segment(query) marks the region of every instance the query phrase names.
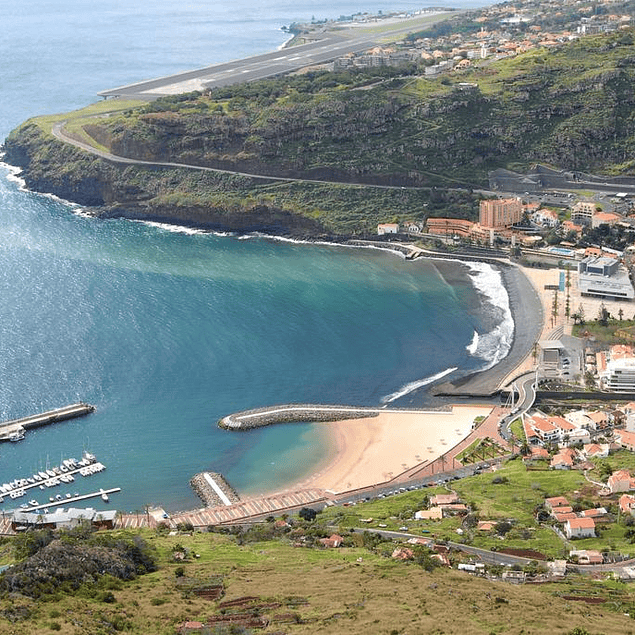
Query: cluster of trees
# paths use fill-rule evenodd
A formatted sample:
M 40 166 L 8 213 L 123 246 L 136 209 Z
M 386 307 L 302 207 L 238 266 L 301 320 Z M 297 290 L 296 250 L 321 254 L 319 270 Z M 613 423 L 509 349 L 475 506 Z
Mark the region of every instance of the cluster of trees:
M 18 535 L 14 541 L 15 556 L 22 561 L 7 570 L 0 577 L 0 594 L 18 593 L 35 598 L 52 599 L 61 593 L 79 593 L 89 597 L 97 597 L 105 602 L 115 601 L 111 589 L 118 584 L 113 580 L 128 580 L 157 569 L 155 553 L 140 536 L 126 538 L 109 533 L 94 533 L 87 525 L 70 530 L 33 530 Z

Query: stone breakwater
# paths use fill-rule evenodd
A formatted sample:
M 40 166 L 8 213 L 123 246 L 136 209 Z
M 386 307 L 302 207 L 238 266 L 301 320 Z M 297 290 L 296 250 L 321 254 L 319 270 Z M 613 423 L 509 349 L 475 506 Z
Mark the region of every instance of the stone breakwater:
M 240 498 L 236 491 L 231 487 L 221 474 L 210 472 L 203 472 L 195 475 L 190 481 L 190 485 L 194 491 L 204 503 L 206 507 L 228 506 L 240 502 Z
M 299 422 L 328 422 L 349 419 L 357 419 L 377 416 L 383 409 L 332 405 L 290 404 L 248 410 L 228 415 L 219 420 L 218 424 L 220 428 L 231 430 L 246 430 L 280 423 Z

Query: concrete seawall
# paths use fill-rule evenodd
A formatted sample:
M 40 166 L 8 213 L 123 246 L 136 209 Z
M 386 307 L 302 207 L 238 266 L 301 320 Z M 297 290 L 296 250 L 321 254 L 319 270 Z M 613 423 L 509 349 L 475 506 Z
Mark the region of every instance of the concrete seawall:
M 12 420 L 4 422 L 0 424 L 0 441 L 11 440 L 12 434 L 23 434 L 25 430 L 42 426 L 65 420 L 81 417 L 94 412 L 95 406 L 81 402 L 61 408 L 48 411 L 40 414 Z
M 357 419 L 377 416 L 383 409 L 332 405 L 298 404 L 288 404 L 243 411 L 228 415 L 218 421 L 218 426 L 223 429 L 234 430 L 246 430 L 280 423 L 299 422 L 326 422 L 350 419 Z

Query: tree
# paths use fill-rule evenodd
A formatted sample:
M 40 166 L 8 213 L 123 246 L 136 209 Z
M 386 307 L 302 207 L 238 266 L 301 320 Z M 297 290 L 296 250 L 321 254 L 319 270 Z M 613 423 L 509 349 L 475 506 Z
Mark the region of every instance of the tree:
M 314 521 L 317 516 L 317 512 L 311 508 L 304 507 L 300 509 L 298 514 L 300 518 L 309 522 Z
M 599 324 L 603 326 L 607 326 L 610 315 L 603 302 L 600 306 L 597 320 Z
M 506 535 L 512 528 L 512 524 L 508 521 L 500 521 L 496 523 L 494 528 L 496 533 L 501 536 Z
M 613 471 L 612 467 L 606 460 L 598 461 L 597 468 L 598 472 L 601 479 L 604 480 L 608 479 L 608 477 L 612 475 Z

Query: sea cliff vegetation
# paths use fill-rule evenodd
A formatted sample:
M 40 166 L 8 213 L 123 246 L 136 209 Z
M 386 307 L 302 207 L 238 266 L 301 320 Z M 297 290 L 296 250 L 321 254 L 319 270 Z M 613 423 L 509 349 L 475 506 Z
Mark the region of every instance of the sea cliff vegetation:
M 179 163 L 228 172 L 111 163 L 54 138 L 50 132 L 50 120 L 30 120 L 11 133 L 5 144 L 8 161 L 23 168 L 27 186 L 101 209 L 102 214 L 173 220 L 212 228 L 319 236 L 370 232 L 381 221 L 423 221 L 430 214 L 474 219 L 479 205 L 473 190 L 487 187 L 488 171 L 501 167 L 520 171 L 539 161 L 560 168 L 616 175 L 635 173 L 635 56 L 634 31 L 629 29 L 606 35 L 585 37 L 555 49 L 538 49 L 516 57 L 487 63 L 450 76 L 428 77 L 417 64 L 340 72 L 313 71 L 210 91 L 162 98 L 147 104 L 100 116 L 87 116 L 68 133 L 114 155 L 145 161 Z

